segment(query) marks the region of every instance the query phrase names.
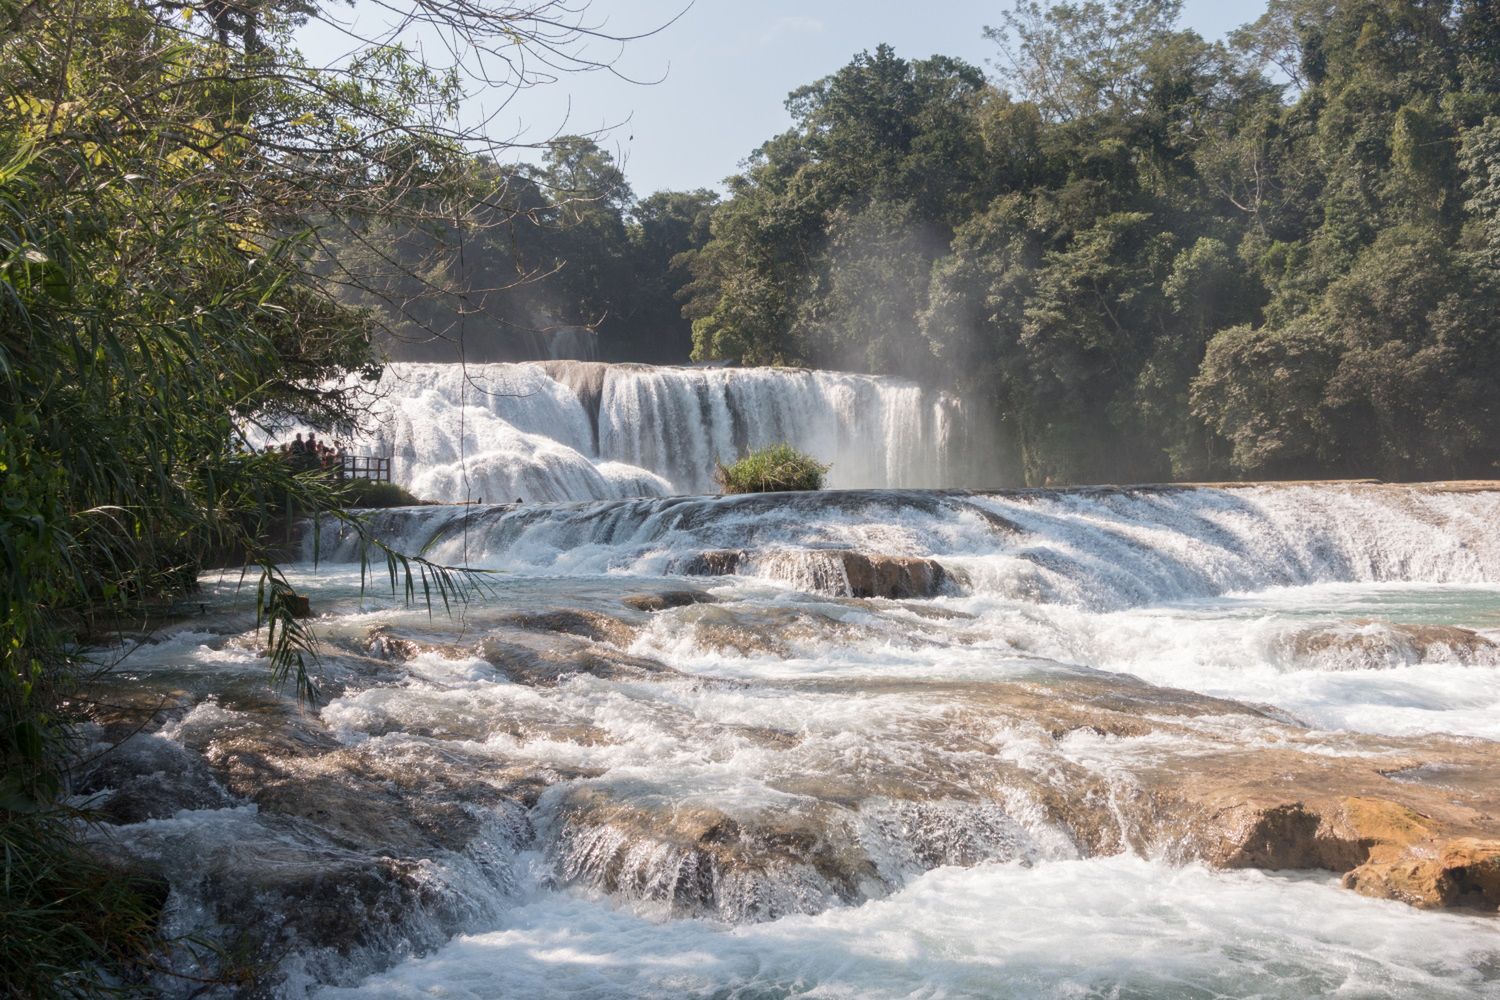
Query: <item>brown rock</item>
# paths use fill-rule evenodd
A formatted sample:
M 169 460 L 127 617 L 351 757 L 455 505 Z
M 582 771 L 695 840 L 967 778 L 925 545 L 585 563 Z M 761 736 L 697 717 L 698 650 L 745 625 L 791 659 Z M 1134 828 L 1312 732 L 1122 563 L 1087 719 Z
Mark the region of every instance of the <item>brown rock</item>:
M 748 554 L 742 550 L 709 550 L 696 554 L 674 567 L 675 571 L 690 576 L 711 576 L 734 575 L 746 560 Z
M 848 596 L 859 598 L 875 597 L 901 599 L 932 597 L 941 592 L 947 577 L 944 567 L 933 559 L 898 556 L 875 556 L 849 551 L 840 553 L 848 581 Z
M 621 599 L 623 604 L 636 610 L 648 612 L 654 612 L 703 603 L 714 603 L 718 600 L 712 595 L 701 591 L 675 590 L 655 593 L 637 594 L 627 595 Z
M 799 585 L 837 596 L 898 599 L 929 598 L 943 592 L 952 575 L 938 562 L 930 558 L 872 554 L 841 549 L 775 550 L 759 554 L 753 559 L 743 550 L 710 550 L 698 553 L 678 565 L 677 571 L 687 575 L 714 576 L 758 571 L 778 579 L 799 580 Z
M 629 645 L 635 636 L 636 628 L 625 621 L 602 613 L 584 610 L 553 610 L 541 612 L 522 612 L 506 616 L 501 621 L 510 627 L 532 631 L 559 633 L 583 637 L 596 642 L 608 642 L 622 647 Z
M 1500 841 L 1475 838 L 1457 838 L 1437 843 L 1416 843 L 1384 860 L 1375 857 L 1344 876 L 1343 885 L 1364 895 L 1394 899 L 1422 908 L 1469 907 L 1492 911 L 1500 910 Z
M 677 672 L 656 660 L 625 653 L 614 644 L 568 633 L 541 633 L 515 632 L 487 637 L 481 642 L 478 653 L 514 682 L 533 685 L 551 685 L 570 675 L 586 674 L 605 679 L 644 679 L 682 676 Z
M 1500 644 L 1472 630 L 1456 626 L 1407 624 L 1361 619 L 1337 625 L 1314 627 L 1299 633 L 1291 639 L 1290 650 L 1297 658 L 1316 662 L 1328 667 L 1367 668 L 1371 665 L 1417 663 L 1443 654 L 1465 664 L 1500 664 Z

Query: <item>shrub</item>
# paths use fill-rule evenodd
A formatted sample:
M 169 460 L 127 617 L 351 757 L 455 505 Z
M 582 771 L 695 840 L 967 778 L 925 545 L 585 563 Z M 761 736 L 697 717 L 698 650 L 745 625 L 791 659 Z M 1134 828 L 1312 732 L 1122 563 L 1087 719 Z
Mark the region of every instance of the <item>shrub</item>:
M 341 499 L 349 508 L 383 508 L 420 505 L 422 501 L 398 484 L 357 478 L 343 482 Z
M 784 443 L 754 451 L 730 466 L 718 463 L 716 478 L 725 494 L 764 492 L 817 490 L 822 488 L 825 475 L 830 467 Z

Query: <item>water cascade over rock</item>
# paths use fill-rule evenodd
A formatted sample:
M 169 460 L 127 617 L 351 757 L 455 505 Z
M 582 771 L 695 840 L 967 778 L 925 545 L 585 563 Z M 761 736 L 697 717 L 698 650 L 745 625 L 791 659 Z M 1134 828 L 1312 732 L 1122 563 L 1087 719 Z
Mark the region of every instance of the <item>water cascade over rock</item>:
M 831 465 L 830 485 L 843 488 L 960 486 L 977 483 L 976 475 L 991 476 L 985 486 L 1002 482 L 1000 470 L 974 471 L 978 454 L 960 401 L 901 380 L 851 374 L 784 369 L 698 369 L 557 361 L 519 364 L 391 364 L 380 384 L 374 435 L 359 447 L 395 457 L 395 477 L 421 496 L 442 501 L 568 501 L 713 492 L 716 462 L 731 462 L 751 449 L 785 441 Z
M 164 929 L 214 942 L 262 970 L 255 987 L 212 990 L 162 974 L 163 996 L 349 997 L 1012 996 L 1494 996 L 1500 977 L 1500 490 L 1474 485 L 1273 485 L 992 491 L 873 490 L 372 511 L 370 526 L 399 549 L 491 570 L 484 599 L 433 613 L 362 583 L 355 542 L 329 525 L 289 577 L 317 612 L 323 700 L 309 711 L 265 688 L 263 640 L 234 574 L 204 580 L 211 611 L 131 647 L 120 673 L 97 682 L 91 746 L 75 792 L 105 819 L 92 834 L 122 863 L 164 887 Z M 607 369 L 572 367 L 536 383 L 576 406 L 577 421 L 550 429 L 587 450 L 607 403 Z M 212 953 L 183 951 L 175 966 L 198 977 L 235 971 Z

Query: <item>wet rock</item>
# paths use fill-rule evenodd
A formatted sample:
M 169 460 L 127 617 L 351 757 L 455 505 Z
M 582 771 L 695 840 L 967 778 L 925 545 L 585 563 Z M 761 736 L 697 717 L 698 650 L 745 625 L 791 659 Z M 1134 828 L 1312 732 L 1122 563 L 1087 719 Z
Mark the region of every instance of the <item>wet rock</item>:
M 906 610 L 919 617 L 932 621 L 950 621 L 973 620 L 979 617 L 973 613 L 921 603 L 914 603 L 906 606 Z
M 215 809 L 230 806 L 233 800 L 227 789 L 218 781 L 203 758 L 156 734 L 138 733 L 98 755 L 75 780 L 74 792 L 87 798 L 90 810 L 102 821 L 117 824 L 127 824 L 169 817 L 182 810 Z
M 371 857 L 334 851 L 292 850 L 269 845 L 258 853 L 250 872 L 240 869 L 246 858 L 211 874 L 211 887 L 222 920 L 240 922 L 253 913 L 268 921 L 262 927 L 276 930 L 276 939 L 262 942 L 262 950 L 269 952 L 277 945 L 308 949 L 329 949 L 345 960 L 357 951 L 377 948 L 408 915 L 438 903 L 437 926 L 456 929 L 461 920 L 450 900 L 444 900 L 423 877 L 422 866 L 416 861 L 392 857 Z
M 925 598 L 935 596 L 943 591 L 948 575 L 944 567 L 936 561 L 928 558 L 896 556 L 874 556 L 856 552 L 848 551 L 840 553 L 847 581 L 847 596 L 862 598 L 876 597 L 894 599 Z
M 466 926 L 498 915 L 486 900 L 500 897 L 514 878 L 502 855 L 477 851 L 436 864 L 430 860 L 376 855 L 343 849 L 322 839 L 315 829 L 293 819 L 238 810 L 225 815 L 209 813 L 196 825 L 191 815 L 172 823 L 123 828 L 112 836 L 112 852 L 127 851 L 132 867 L 145 877 L 168 880 L 174 899 L 167 911 L 191 908 L 195 943 L 169 959 L 171 965 L 197 982 L 220 977 L 237 984 L 236 990 L 188 994 L 182 980 L 168 980 L 162 995 L 283 996 L 290 971 L 321 982 L 351 985 L 402 956 L 432 949 Z M 484 881 L 491 882 L 490 894 L 478 890 Z
M 1346 884 L 1359 891 L 1427 906 L 1478 906 L 1491 909 L 1500 848 L 1500 764 L 1489 743 L 1439 736 L 1404 738 L 1310 732 L 1251 706 L 1157 686 L 1123 675 L 1053 670 L 1006 683 L 861 682 L 861 695 L 898 691 L 906 703 L 935 698 L 952 708 L 928 733 L 920 729 L 890 734 L 907 750 L 866 773 L 819 761 L 817 781 L 777 782 L 786 792 L 857 804 L 877 794 L 904 801 L 1006 802 L 1038 813 L 1086 856 L 1132 851 L 1229 868 L 1320 869 L 1348 875 Z M 1003 755 L 992 750 L 995 732 L 1005 732 Z
M 742 550 L 710 550 L 698 553 L 674 565 L 674 571 L 687 575 L 710 576 L 742 574 L 767 576 L 811 591 L 846 597 L 902 599 L 929 598 L 944 592 L 950 582 L 960 582 L 937 560 L 921 557 L 871 554 L 843 549 L 772 550 L 752 555 Z
M 431 643 L 427 643 L 399 634 L 387 626 L 382 625 L 370 628 L 365 636 L 364 649 L 371 657 L 396 662 L 402 662 L 410 659 L 422 652 L 434 648 Z
M 1422 908 L 1470 907 L 1494 912 L 1500 910 L 1500 839 L 1457 838 L 1436 844 L 1412 845 L 1391 857 L 1369 861 L 1345 875 L 1342 884 L 1364 895 L 1398 900 Z
M 1362 619 L 1339 624 L 1310 628 L 1292 636 L 1288 643 L 1289 652 L 1297 661 L 1308 661 L 1325 669 L 1367 669 L 1371 667 L 1411 665 L 1436 660 L 1446 660 L 1468 665 L 1500 665 L 1500 644 L 1473 630 L 1451 625 L 1416 625 Z
M 461 756 L 451 748 L 442 750 L 408 742 L 389 747 L 361 747 L 338 750 L 312 757 L 280 757 L 262 752 L 247 752 L 242 740 L 212 747 L 209 758 L 221 764 L 231 790 L 271 814 L 301 818 L 316 827 L 335 845 L 372 854 L 392 853 L 409 857 L 429 856 L 437 850 L 462 851 L 511 800 L 505 790 L 488 780 L 494 762 Z
M 673 572 L 691 576 L 711 576 L 734 575 L 747 560 L 748 553 L 743 550 L 710 550 L 697 553 L 674 564 L 672 568 Z
M 102 679 L 96 679 L 80 697 L 68 700 L 69 711 L 88 719 L 100 743 L 113 746 L 122 743 L 138 733 L 156 731 L 166 720 L 180 718 L 190 710 L 198 699 L 190 692 L 173 685 L 154 685 L 150 688 L 123 682 L 118 678 L 107 675 Z
M 877 877 L 876 869 L 847 833 L 835 836 L 829 828 L 845 822 L 837 810 L 816 804 L 761 813 L 747 821 L 715 807 L 662 803 L 658 807 L 612 794 L 608 788 L 586 786 L 568 791 L 558 808 L 562 826 L 551 855 L 560 880 L 584 884 L 627 897 L 665 903 L 681 914 L 712 914 L 729 920 L 766 920 L 793 913 L 814 913 L 841 902 L 862 899 L 861 883 Z
M 514 883 L 510 854 L 532 835 L 525 813 L 541 792 L 547 776 L 461 755 L 453 748 L 407 740 L 389 746 L 377 740 L 346 748 L 311 714 L 282 699 L 266 696 L 200 704 L 171 720 L 172 737 L 139 733 L 92 763 L 81 788 L 107 797 L 87 835 L 107 855 L 141 876 L 171 885 L 169 912 L 194 914 L 192 933 L 219 950 L 191 947 L 168 961 L 194 976 L 244 978 L 265 995 L 278 995 L 283 976 L 294 965 L 320 982 L 353 982 L 404 954 L 432 948 L 477 920 L 494 918 L 493 906 Z
M 718 599 L 712 595 L 702 591 L 681 590 L 627 595 L 621 599 L 623 604 L 636 610 L 648 612 L 655 612 L 702 603 L 716 603 Z
M 832 643 L 844 643 L 871 638 L 896 642 L 909 636 L 874 631 L 861 623 L 852 623 L 818 610 L 796 607 L 711 605 L 693 608 L 674 619 L 672 627 L 689 635 L 697 648 L 746 657 L 772 655 L 783 658 L 806 653 Z
M 531 685 L 553 685 L 570 676 L 585 674 L 602 679 L 658 679 L 681 676 L 678 672 L 655 660 L 626 653 L 612 645 L 569 634 L 532 634 L 519 632 L 486 637 L 480 644 L 479 654 L 513 682 Z
M 1026 533 L 1020 526 L 1010 519 L 976 503 L 963 503 L 956 506 L 964 513 L 977 517 L 986 523 L 994 533 L 1003 537 L 1013 537 L 1022 535 Z
M 781 658 L 791 655 L 791 647 L 777 632 L 732 620 L 700 620 L 692 625 L 694 642 L 699 648 L 726 655 L 730 654 L 746 657 L 772 655 Z
M 569 634 L 599 642 L 609 642 L 621 647 L 628 646 L 635 636 L 636 627 L 617 618 L 597 612 L 582 610 L 552 610 L 541 612 L 523 612 L 505 616 L 502 620 L 503 624 L 522 630 Z
M 736 921 L 775 919 L 793 913 L 815 913 L 831 905 L 860 902 L 898 888 L 911 877 L 944 865 L 969 865 L 998 860 L 1033 860 L 1050 855 L 1075 856 L 1070 844 L 1039 845 L 1024 824 L 1012 817 L 1004 803 L 942 799 L 868 797 L 845 800 L 836 795 L 813 795 L 811 785 L 776 806 L 736 807 L 732 812 L 713 805 L 635 794 L 638 790 L 614 787 L 608 781 L 569 790 L 558 802 L 561 830 L 551 852 L 558 878 L 628 897 L 668 904 L 677 914 L 705 914 Z
M 1345 884 L 1364 893 L 1429 906 L 1477 905 L 1500 906 L 1500 895 L 1485 903 L 1487 865 L 1500 864 L 1500 849 L 1490 859 L 1481 850 L 1440 863 L 1449 843 L 1500 844 L 1492 838 L 1500 791 L 1493 782 L 1499 767 L 1478 748 L 1445 738 L 1404 741 L 1404 747 L 1350 734 L 1337 757 L 1295 749 L 1226 751 L 1223 755 L 1195 758 L 1160 796 L 1160 832 L 1174 837 L 1185 854 L 1219 866 L 1273 869 L 1322 869 L 1346 875 Z M 1491 784 L 1466 791 L 1394 782 L 1378 770 L 1383 758 L 1401 750 L 1442 759 L 1456 768 L 1490 774 Z
M 572 390 L 589 416 L 596 450 L 598 445 L 598 423 L 605 379 L 610 365 L 599 362 L 552 360 L 538 363 L 551 378 Z

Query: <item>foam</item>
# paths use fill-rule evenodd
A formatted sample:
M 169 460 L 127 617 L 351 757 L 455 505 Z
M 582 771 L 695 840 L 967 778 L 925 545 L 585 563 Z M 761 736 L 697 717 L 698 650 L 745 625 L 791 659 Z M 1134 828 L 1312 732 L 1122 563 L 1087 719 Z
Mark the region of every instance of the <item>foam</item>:
M 1106 859 L 936 869 L 885 900 L 736 928 L 698 920 L 664 920 L 580 894 L 539 894 L 508 914 L 495 931 L 460 938 L 430 957 L 414 960 L 352 988 L 317 991 L 319 1000 L 342 998 L 480 1000 L 516 997 L 580 998 L 755 997 L 875 998 L 1252 996 L 1265 998 L 1421 996 L 1425 998 L 1468 998 L 1500 992 L 1500 943 L 1489 920 L 1430 914 L 1418 920 L 1400 904 L 1369 900 L 1338 890 L 1332 879 L 1181 868 L 1124 856 Z

